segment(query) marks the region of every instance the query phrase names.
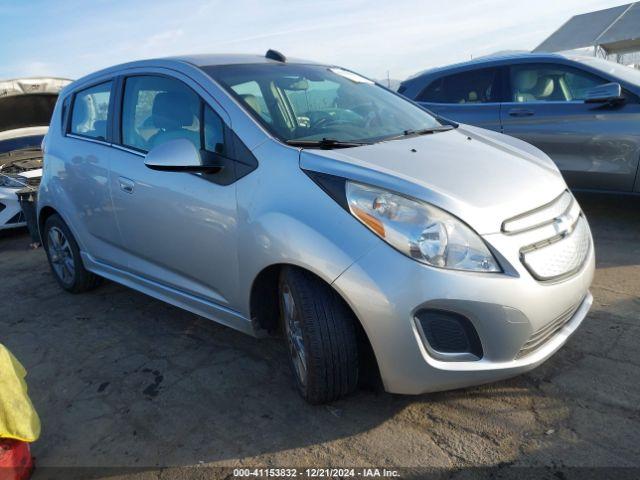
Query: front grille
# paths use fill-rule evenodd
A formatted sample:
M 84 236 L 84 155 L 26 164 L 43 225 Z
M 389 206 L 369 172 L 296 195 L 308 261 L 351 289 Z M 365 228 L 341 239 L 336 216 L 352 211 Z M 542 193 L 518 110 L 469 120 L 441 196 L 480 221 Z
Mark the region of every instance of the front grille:
M 519 359 L 528 355 L 534 352 L 545 344 L 560 330 L 571 320 L 581 304 L 581 302 L 573 306 L 554 320 L 540 329 L 533 333 L 514 358 Z
M 554 281 L 570 276 L 581 268 L 587 258 L 591 245 L 591 236 L 587 222 L 580 210 L 579 206 L 571 194 L 566 190 L 553 201 L 540 207 L 507 220 L 503 222 L 502 229 L 504 234 L 522 239 L 522 246 L 519 251 L 520 255 L 520 260 L 534 278 L 540 281 Z
M 581 215 L 574 226 L 573 230 L 565 236 L 555 239 L 551 239 L 544 245 L 540 246 L 536 245 L 526 248 L 521 251 L 522 262 L 536 279 L 545 281 L 557 279 L 575 272 L 582 266 L 588 254 L 590 246 L 590 235 L 586 220 Z

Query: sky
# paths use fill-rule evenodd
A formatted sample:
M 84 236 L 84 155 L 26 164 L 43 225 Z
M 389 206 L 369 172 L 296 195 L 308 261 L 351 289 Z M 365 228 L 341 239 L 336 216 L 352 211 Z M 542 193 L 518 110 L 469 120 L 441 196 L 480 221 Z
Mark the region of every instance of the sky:
M 391 78 L 402 79 L 421 70 L 505 50 L 531 50 L 574 15 L 630 2 L 606 0 L 318 0 L 126 0 L 68 0 L 0 0 L 0 78 L 31 76 L 56 76 L 75 79 L 99 69 L 131 60 L 191 53 L 263 53 L 271 47 L 289 56 L 341 65 L 376 79 Z

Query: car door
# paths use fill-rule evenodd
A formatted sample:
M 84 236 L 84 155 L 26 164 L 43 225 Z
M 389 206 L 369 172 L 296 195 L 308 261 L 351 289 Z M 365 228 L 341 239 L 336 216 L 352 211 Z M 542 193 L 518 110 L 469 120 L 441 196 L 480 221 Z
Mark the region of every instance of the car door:
M 587 92 L 592 88 L 612 81 L 598 75 L 569 65 L 550 63 L 527 63 L 511 66 L 509 70 L 509 101 L 504 104 L 501 113 L 503 132 L 533 144 L 548 154 L 558 166 L 570 187 L 603 190 L 632 191 L 640 157 L 640 136 L 637 131 L 640 108 L 637 96 L 627 93 L 624 103 L 588 103 L 584 101 Z
M 498 131 L 500 130 L 501 70 L 499 67 L 490 67 L 488 68 L 477 68 L 439 77 L 432 79 L 420 93 L 416 99 L 419 103 L 440 116 L 456 121 Z
M 158 171 L 148 168 L 144 162 L 146 153 L 164 142 L 178 138 L 185 138 L 194 143 L 197 149 L 227 155 L 232 149 L 227 127 L 229 119 L 211 98 L 207 104 L 203 99 L 207 94 L 187 78 L 173 74 L 146 73 L 127 76 L 120 80 L 121 107 L 116 120 L 116 142 L 111 161 L 110 184 L 116 216 L 122 239 L 121 249 L 127 260 L 127 270 L 141 280 L 173 289 L 179 294 L 203 299 L 224 307 L 233 305 L 238 276 L 236 202 L 236 186 L 230 177 L 234 168 L 232 163 L 219 175 Z
M 62 209 L 65 213 L 65 220 L 71 227 L 83 251 L 98 260 L 120 266 L 118 250 L 114 245 L 118 245 L 121 241 L 112 206 L 109 185 L 109 172 L 111 149 L 109 145 L 110 135 L 108 126 L 111 119 L 114 106 L 114 83 L 111 78 L 99 80 L 81 88 L 65 99 L 62 131 L 66 132 L 61 142 L 59 150 L 50 152 L 47 159 L 51 164 L 51 170 L 57 172 L 51 185 L 69 202 Z

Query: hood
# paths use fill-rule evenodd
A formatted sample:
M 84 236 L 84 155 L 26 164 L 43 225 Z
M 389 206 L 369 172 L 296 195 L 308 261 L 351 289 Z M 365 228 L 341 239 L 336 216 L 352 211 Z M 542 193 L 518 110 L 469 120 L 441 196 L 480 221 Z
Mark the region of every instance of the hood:
M 56 78 L 26 78 L 0 81 L 0 132 L 4 132 L 38 126 L 48 126 L 59 92 L 72 81 Z
M 56 78 L 26 78 L 0 81 L 0 174 L 18 175 L 35 178 L 41 176 L 42 158 L 40 147 L 43 137 L 47 132 L 51 117 L 60 91 L 72 81 Z
M 355 148 L 327 150 L 301 150 L 300 168 L 339 176 L 385 188 L 429 202 L 457 216 L 481 234 L 498 233 L 504 220 L 542 205 L 552 200 L 567 188 L 562 176 L 549 157 L 536 148 L 517 139 L 478 128 L 461 125 L 455 130 L 391 141 Z

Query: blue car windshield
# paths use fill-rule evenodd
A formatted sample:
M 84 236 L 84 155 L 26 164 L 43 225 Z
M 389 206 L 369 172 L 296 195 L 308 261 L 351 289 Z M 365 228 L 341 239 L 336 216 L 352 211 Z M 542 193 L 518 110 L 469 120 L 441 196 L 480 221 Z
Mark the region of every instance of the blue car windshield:
M 204 71 L 243 104 L 247 111 L 275 136 L 286 142 L 332 140 L 343 142 L 371 143 L 413 132 L 441 128 L 442 124 L 426 111 L 398 95 L 353 72 L 336 67 L 301 64 L 266 64 L 227 65 L 203 67 Z
M 576 59 L 580 62 L 585 64 L 619 79 L 640 87 L 640 70 L 635 68 L 598 58 L 594 57 L 581 57 Z

